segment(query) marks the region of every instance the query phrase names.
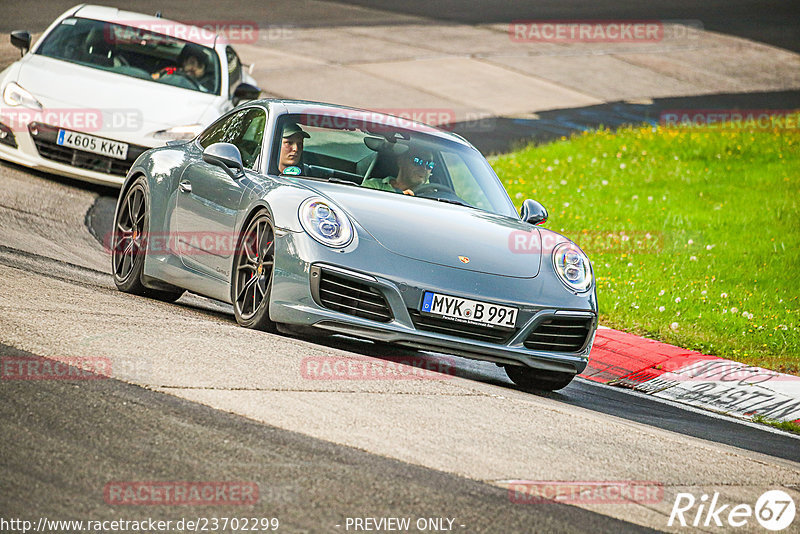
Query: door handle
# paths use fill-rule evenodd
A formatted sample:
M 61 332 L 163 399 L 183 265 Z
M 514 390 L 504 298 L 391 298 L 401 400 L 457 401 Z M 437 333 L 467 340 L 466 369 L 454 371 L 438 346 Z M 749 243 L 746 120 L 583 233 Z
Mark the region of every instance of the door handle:
M 184 180 L 179 183 L 179 187 L 180 191 L 185 193 L 189 193 L 192 191 L 192 187 L 191 182 L 187 180 Z

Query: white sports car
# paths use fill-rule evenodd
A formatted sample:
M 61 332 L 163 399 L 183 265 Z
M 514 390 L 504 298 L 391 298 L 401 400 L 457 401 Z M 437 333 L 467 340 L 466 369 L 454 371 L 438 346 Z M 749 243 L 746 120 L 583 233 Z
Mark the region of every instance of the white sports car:
M 32 47 L 30 34 L 24 30 L 11 33 L 11 43 L 22 51 L 22 58 L 0 73 L 0 159 L 65 176 L 102 184 L 121 185 L 130 166 L 142 152 L 172 140 L 192 139 L 215 119 L 242 101 L 258 98 L 260 91 L 226 38 L 208 30 L 155 17 L 107 7 L 83 5 L 72 8 L 57 18 Z

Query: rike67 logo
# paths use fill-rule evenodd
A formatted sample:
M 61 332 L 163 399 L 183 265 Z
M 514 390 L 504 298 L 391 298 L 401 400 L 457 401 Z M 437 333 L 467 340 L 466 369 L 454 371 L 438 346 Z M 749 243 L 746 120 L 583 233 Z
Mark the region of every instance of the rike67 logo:
M 757 500 L 754 507 L 747 503 L 738 504 L 721 502 L 719 493 L 715 492 L 711 498 L 705 493 L 698 500 L 692 493 L 677 493 L 668 522 L 668 526 L 695 527 L 717 527 L 734 528 L 752 526 L 751 520 L 754 516 L 760 526 L 771 531 L 782 531 L 792 524 L 796 514 L 796 508 L 795 503 L 791 496 L 782 490 L 769 490 L 762 494 Z

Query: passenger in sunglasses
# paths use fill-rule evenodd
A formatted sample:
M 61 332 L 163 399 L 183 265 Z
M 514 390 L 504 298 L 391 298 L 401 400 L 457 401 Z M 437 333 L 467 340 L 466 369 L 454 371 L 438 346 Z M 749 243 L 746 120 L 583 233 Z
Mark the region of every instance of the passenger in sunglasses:
M 414 195 L 413 189 L 427 181 L 431 173 L 435 167 L 432 154 L 425 151 L 409 151 L 408 153 L 398 156 L 398 173 L 397 177 L 388 176 L 385 178 L 374 178 L 366 180 L 361 185 L 365 187 L 410 195 Z

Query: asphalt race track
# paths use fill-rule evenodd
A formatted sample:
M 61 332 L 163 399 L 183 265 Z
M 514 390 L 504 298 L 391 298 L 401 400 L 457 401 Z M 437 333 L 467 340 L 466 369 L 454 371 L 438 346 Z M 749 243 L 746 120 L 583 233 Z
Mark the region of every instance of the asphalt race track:
M 453 530 L 470 532 L 631 532 L 648 530 L 642 524 L 660 525 L 676 491 L 719 492 L 751 504 L 765 490 L 780 484 L 800 489 L 800 437 L 581 380 L 556 393 L 527 392 L 514 386 L 498 366 L 440 354 L 423 354 L 429 361 L 445 361 L 456 369 L 454 378 L 423 383 L 337 384 L 303 382 L 296 369 L 301 358 L 317 354 L 384 359 L 417 354 L 347 338 L 296 339 L 239 329 L 228 306 L 189 294 L 172 305 L 117 293 L 108 270 L 110 259 L 100 244 L 112 217 L 116 192 L 0 162 L 0 357 L 103 355 L 122 371 L 107 380 L 2 382 L 0 391 L 0 517 L 103 520 L 144 514 L 164 520 L 230 514 L 279 518 L 284 532 L 345 532 L 346 517 L 453 518 Z M 591 13 L 569 2 L 528 3 L 428 2 L 270 2 L 267 22 L 308 26 L 403 23 L 407 15 L 468 22 L 502 22 L 514 19 L 599 18 L 702 19 L 706 27 L 800 51 L 796 4 L 777 2 L 753 13 L 753 2 L 715 2 L 700 8 L 678 0 L 619 12 L 613 2 L 599 2 Z M 139 508 L 104 503 L 104 485 L 118 480 L 245 480 L 258 484 L 260 499 L 244 513 L 218 506 Z M 652 480 L 664 485 L 666 498 L 651 507 L 513 503 L 502 481 L 509 480 Z M 124 4 L 129 9 L 179 18 L 251 18 L 265 11 L 263 1 L 245 0 L 232 6 L 203 0 L 184 4 L 134 0 Z M 23 28 L 39 32 L 74 1 L 6 2 L 0 3 L 0 32 Z M 481 147 L 492 152 L 529 133 L 529 124 L 508 123 L 506 141 Z M 752 102 L 780 101 L 783 107 L 798 106 L 798 92 L 752 96 Z M 630 114 L 628 108 L 609 110 L 613 114 Z

